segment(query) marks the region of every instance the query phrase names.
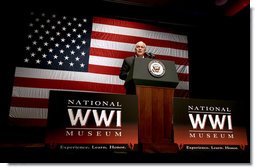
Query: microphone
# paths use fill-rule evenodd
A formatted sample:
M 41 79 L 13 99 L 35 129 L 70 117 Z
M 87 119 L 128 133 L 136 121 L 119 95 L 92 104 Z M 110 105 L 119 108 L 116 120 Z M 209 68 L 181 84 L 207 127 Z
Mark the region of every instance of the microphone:
M 146 52 L 146 55 L 150 58 L 155 58 L 155 55 L 152 53 Z

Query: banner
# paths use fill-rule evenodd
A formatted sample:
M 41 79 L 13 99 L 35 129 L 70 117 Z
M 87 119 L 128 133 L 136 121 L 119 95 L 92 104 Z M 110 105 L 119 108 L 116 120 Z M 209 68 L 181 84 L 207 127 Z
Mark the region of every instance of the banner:
M 75 150 L 98 151 L 133 151 L 137 150 L 138 138 L 137 111 L 138 107 L 137 102 L 137 96 L 132 95 L 105 94 L 82 92 L 54 91 L 50 91 L 49 104 L 49 108 L 47 128 L 46 144 L 51 148 L 56 148 L 62 150 Z
M 204 150 L 208 151 L 215 150 L 236 150 L 244 150 L 248 144 L 247 139 L 246 130 L 238 116 L 243 112 L 237 110 L 236 102 L 232 101 L 197 99 L 190 99 L 174 98 L 174 142 L 178 144 L 179 150 Z

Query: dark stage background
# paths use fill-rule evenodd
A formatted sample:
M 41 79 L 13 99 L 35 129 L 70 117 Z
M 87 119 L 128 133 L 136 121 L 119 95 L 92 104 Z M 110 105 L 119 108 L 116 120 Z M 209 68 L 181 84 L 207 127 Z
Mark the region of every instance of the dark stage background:
M 22 144 L 39 144 L 44 142 L 44 128 L 17 128 L 8 126 L 8 118 L 15 64 L 18 57 L 22 56 L 23 52 L 23 37 L 24 29 L 23 27 L 24 13 L 31 10 L 36 11 L 56 11 L 62 13 L 69 13 L 73 15 L 90 15 L 104 16 L 144 22 L 173 28 L 184 32 L 188 34 L 190 70 L 190 98 L 229 100 L 237 101 L 240 113 L 236 114 L 247 130 L 248 140 L 250 145 L 250 56 L 250 7 L 248 5 L 236 14 L 231 16 L 227 16 L 225 7 L 213 6 L 211 1 L 206 2 L 194 0 L 193 3 L 181 1 L 167 1 L 162 5 L 150 3 L 143 5 L 135 3 L 126 4 L 124 3 L 114 3 L 111 1 L 94 1 L 89 4 L 83 3 L 79 1 L 63 2 L 39 1 L 31 2 L 12 2 L 1 7 L 9 10 L 1 10 L 1 83 L 0 91 L 1 95 L 0 108 L 0 162 L 81 162 L 86 163 L 97 162 L 158 162 L 181 163 L 189 162 L 196 163 L 217 163 L 250 162 L 250 149 L 242 152 L 186 152 L 175 154 L 135 154 L 119 155 L 115 154 L 99 155 L 95 153 L 86 154 L 82 153 L 65 153 L 50 151 L 37 145 L 24 148 Z

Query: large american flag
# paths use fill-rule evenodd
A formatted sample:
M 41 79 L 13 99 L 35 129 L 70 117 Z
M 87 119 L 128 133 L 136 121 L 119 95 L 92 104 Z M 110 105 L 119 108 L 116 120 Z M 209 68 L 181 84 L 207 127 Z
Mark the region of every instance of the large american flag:
M 90 92 L 125 94 L 124 81 L 119 79 L 118 75 L 124 58 L 134 55 L 134 44 L 139 41 L 144 41 L 147 45 L 147 51 L 155 54 L 158 59 L 174 61 L 175 63 L 180 82 L 175 92 L 175 97 L 188 97 L 189 93 L 189 72 L 187 35 L 175 33 L 168 29 L 159 27 L 149 24 L 110 18 L 97 17 L 65 16 L 61 14 L 43 13 L 35 13 L 31 12 L 26 18 L 25 29 L 24 48 L 24 52 L 16 68 L 11 104 L 9 115 L 10 120 L 13 124 L 25 126 L 46 126 L 47 122 L 49 90 L 68 90 Z

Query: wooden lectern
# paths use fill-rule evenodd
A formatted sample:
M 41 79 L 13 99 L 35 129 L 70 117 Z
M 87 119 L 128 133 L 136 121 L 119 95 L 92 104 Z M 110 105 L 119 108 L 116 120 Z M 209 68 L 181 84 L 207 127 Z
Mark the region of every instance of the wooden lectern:
M 174 62 L 168 61 L 151 59 L 147 58 L 135 58 L 133 66 L 130 71 L 126 80 L 126 84 L 130 85 L 134 85 L 136 89 L 136 94 L 138 97 L 138 107 L 139 115 L 138 114 L 139 137 L 138 138 L 140 147 L 142 152 L 157 153 L 173 153 L 177 152 L 178 148 L 177 144 L 173 144 L 173 103 L 174 91 L 179 82 Z M 160 74 L 153 74 L 153 66 L 155 65 L 155 69 L 159 71 L 158 66 L 160 62 L 161 68 L 163 68 L 164 72 Z

